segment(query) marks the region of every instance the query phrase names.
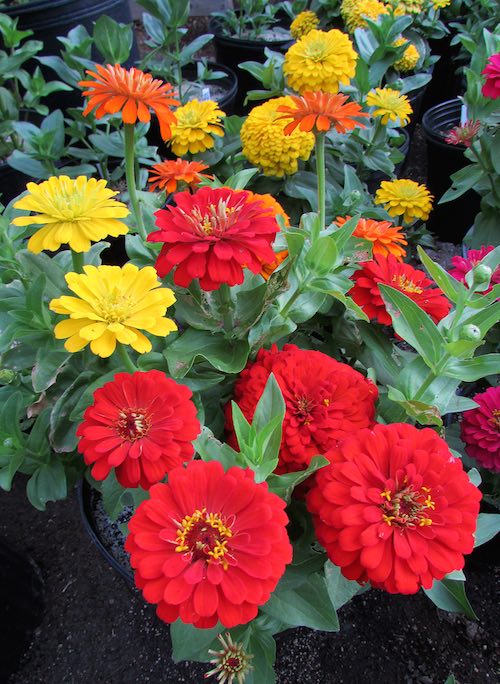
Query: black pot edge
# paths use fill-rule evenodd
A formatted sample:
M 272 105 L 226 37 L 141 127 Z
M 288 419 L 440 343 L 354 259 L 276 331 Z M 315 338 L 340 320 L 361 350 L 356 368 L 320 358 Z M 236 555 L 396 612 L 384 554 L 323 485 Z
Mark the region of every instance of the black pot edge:
M 230 83 L 230 87 L 226 95 L 224 95 L 218 103 L 219 107 L 222 108 L 232 101 L 236 96 L 238 89 L 238 78 L 233 69 L 221 63 L 214 61 L 208 61 L 207 65 L 210 69 L 223 71 L 226 73 L 226 77 Z M 196 69 L 195 64 L 190 64 L 183 67 L 187 72 L 191 66 L 196 74 Z M 210 86 L 210 82 L 204 82 L 208 86 Z M 215 85 L 218 81 L 214 81 Z
M 235 48 L 240 48 L 244 49 L 248 47 L 253 48 L 264 48 L 268 47 L 272 49 L 274 47 L 279 48 L 291 46 L 295 41 L 291 37 L 288 39 L 282 39 L 274 41 L 264 40 L 241 39 L 235 36 L 227 36 L 220 27 L 220 20 L 215 17 L 211 17 L 209 24 L 209 31 L 214 34 L 214 41 L 225 42 Z

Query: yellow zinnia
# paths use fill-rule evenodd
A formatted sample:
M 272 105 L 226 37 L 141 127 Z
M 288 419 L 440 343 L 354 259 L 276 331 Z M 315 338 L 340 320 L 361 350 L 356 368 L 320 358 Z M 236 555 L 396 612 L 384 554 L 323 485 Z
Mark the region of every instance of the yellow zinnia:
M 417 14 L 423 11 L 424 4 L 426 0 L 387 0 L 388 5 L 392 6 L 394 11 L 395 15 L 399 16 L 407 14 Z
M 89 343 L 92 352 L 101 357 L 108 357 L 114 352 L 117 342 L 128 345 L 140 353 L 149 352 L 152 347 L 151 342 L 140 330 L 163 337 L 178 329 L 175 322 L 165 317 L 167 308 L 175 302 L 175 297 L 171 289 L 161 287 L 154 267 L 139 268 L 129 262 L 124 267 L 85 265 L 83 274 L 69 273 L 65 276 L 68 286 L 77 296 L 62 296 L 50 302 L 50 310 L 70 316 L 56 325 L 54 332 L 57 339 L 66 339 L 65 348 L 71 352 L 79 351 Z
M 450 5 L 451 4 L 451 0 L 432 0 L 432 2 L 434 10 L 436 10 L 444 8 Z
M 300 93 L 308 91 L 321 91 L 333 93 L 338 93 L 339 83 L 348 84 L 355 74 L 357 55 L 348 36 L 337 29 L 333 29 L 327 32 L 313 30 L 290 47 L 286 53 L 283 68 L 289 86 Z
M 241 129 L 242 152 L 251 163 L 260 167 L 265 175 L 270 176 L 282 177 L 287 174 L 297 173 L 298 167 L 298 159 L 308 160 L 314 146 L 315 138 L 313 133 L 303 132 L 297 128 L 289 135 L 285 135 L 284 128 L 292 119 L 284 119 L 282 113 L 277 110 L 279 106 L 284 105 L 292 106 L 293 102 L 290 97 L 286 96 L 269 100 L 251 110 Z
M 402 216 L 404 221 L 408 223 L 415 219 L 420 219 L 424 221 L 428 219 L 432 206 L 433 198 L 425 186 L 408 179 L 399 179 L 390 181 L 382 181 L 380 188 L 376 191 L 375 204 L 383 204 L 387 212 L 392 216 Z
M 401 72 L 406 72 L 413 71 L 416 67 L 420 59 L 420 54 L 416 46 L 402 37 L 393 42 L 393 46 L 396 47 L 406 44 L 408 45 L 402 57 L 394 63 L 394 67 Z
M 378 0 L 363 0 L 353 3 L 349 0 L 347 3 L 343 1 L 341 8 L 342 15 L 349 33 L 354 33 L 355 29 L 359 28 L 363 28 L 367 26 L 366 18 L 376 21 L 379 16 L 385 14 L 389 13 L 387 6 Z
M 296 18 L 291 22 L 290 30 L 292 37 L 296 40 L 308 34 L 312 30 L 317 28 L 319 24 L 319 19 L 313 11 L 307 10 L 298 14 Z
M 399 122 L 399 126 L 404 126 L 409 123 L 411 115 L 413 111 L 410 102 L 406 96 L 391 88 L 376 88 L 368 93 L 366 100 L 367 105 L 375 108 L 372 115 L 381 117 L 382 124 L 387 125 L 388 121 Z
M 106 187 L 106 180 L 87 179 L 84 175 L 74 179 L 65 176 L 51 178 L 38 184 L 31 182 L 27 184 L 28 193 L 14 204 L 14 208 L 36 212 L 36 215 L 18 216 L 12 222 L 16 226 L 40 225 L 44 226 L 31 236 L 27 246 L 30 251 L 36 254 L 45 249 L 55 251 L 63 244 L 68 244 L 70 248 L 76 252 L 85 252 L 90 249 L 91 241 L 98 242 L 109 235 L 114 237 L 128 233 L 128 227 L 118 219 L 125 218 L 130 212 L 125 204 L 112 198 L 118 193 Z
M 224 136 L 224 131 L 221 120 L 225 115 L 216 102 L 211 100 L 201 101 L 193 99 L 178 108 L 175 112 L 177 122 L 171 126 L 172 136 L 170 142 L 173 153 L 180 157 L 189 152 L 194 154 L 214 147 L 213 135 Z

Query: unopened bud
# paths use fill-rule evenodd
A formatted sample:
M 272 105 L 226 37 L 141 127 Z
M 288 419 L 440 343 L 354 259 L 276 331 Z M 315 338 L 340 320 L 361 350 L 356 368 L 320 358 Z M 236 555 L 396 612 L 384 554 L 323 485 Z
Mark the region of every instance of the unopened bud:
M 479 341 L 482 337 L 481 332 L 479 327 L 473 324 L 464 325 L 460 331 L 460 339 L 474 341 Z
M 3 442 L 3 447 L 8 449 L 13 447 L 14 443 L 12 438 L 6 438 Z
M 476 285 L 482 284 L 490 282 L 492 274 L 492 269 L 488 266 L 484 264 L 479 264 L 473 268 L 473 283 Z
M 4 369 L 0 370 L 0 383 L 3 384 L 9 384 L 14 381 L 17 375 L 18 374 L 14 371 L 9 369 Z

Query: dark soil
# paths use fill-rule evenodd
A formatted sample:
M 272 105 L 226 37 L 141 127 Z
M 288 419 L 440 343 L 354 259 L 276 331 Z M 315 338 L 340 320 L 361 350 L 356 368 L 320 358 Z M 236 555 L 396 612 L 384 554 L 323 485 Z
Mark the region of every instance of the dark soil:
M 171 660 L 168 627 L 157 620 L 153 608 L 144 604 L 140 594 L 131 591 L 101 557 L 84 533 L 74 493 L 65 501 L 50 505 L 45 513 L 34 510 L 26 499 L 24 479 L 18 478 L 12 493 L 0 493 L 0 535 L 17 549 L 29 553 L 39 566 L 45 581 L 46 603 L 45 615 L 16 673 L 8 680 L 10 684 L 132 684 L 146 682 L 154 684 L 201 683 L 207 666 L 193 663 L 174 664 Z M 468 595 L 479 618 L 478 623 L 438 610 L 422 595 L 406 597 L 389 595 L 373 590 L 360 596 L 340 611 L 341 631 L 337 634 L 314 633 L 306 629 L 294 630 L 278 640 L 277 674 L 279 684 L 374 684 L 380 682 L 414 684 L 442 684 L 451 672 L 461 684 L 481 684 L 498 681 L 500 666 L 500 642 L 498 627 L 500 621 L 499 570 L 488 560 L 476 563 L 467 573 Z

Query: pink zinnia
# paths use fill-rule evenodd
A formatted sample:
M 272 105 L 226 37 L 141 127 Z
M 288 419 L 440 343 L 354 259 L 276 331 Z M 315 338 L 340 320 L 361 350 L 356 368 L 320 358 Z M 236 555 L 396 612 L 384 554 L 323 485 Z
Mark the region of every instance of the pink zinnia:
M 481 73 L 486 77 L 486 81 L 482 88 L 482 94 L 486 97 L 497 99 L 500 97 L 500 52 L 489 57 L 486 67 Z
M 468 148 L 470 147 L 475 137 L 478 133 L 481 125 L 480 122 L 468 119 L 465 124 L 456 126 L 448 131 L 445 141 L 447 144 L 458 145 L 463 145 Z
M 477 461 L 480 465 L 495 472 L 500 472 L 500 387 L 491 387 L 483 393 L 476 394 L 473 399 L 479 406 L 471 410 L 464 412 L 461 429 L 461 436 L 466 446 L 466 453 Z
M 455 256 L 452 259 L 453 268 L 448 272 L 451 276 L 463 283 L 466 284 L 466 274 L 480 262 L 489 253 L 494 250 L 494 246 L 481 246 L 479 250 L 469 250 L 466 257 Z M 498 267 L 491 276 L 490 286 L 486 292 L 491 291 L 493 285 L 500 283 L 500 267 Z

